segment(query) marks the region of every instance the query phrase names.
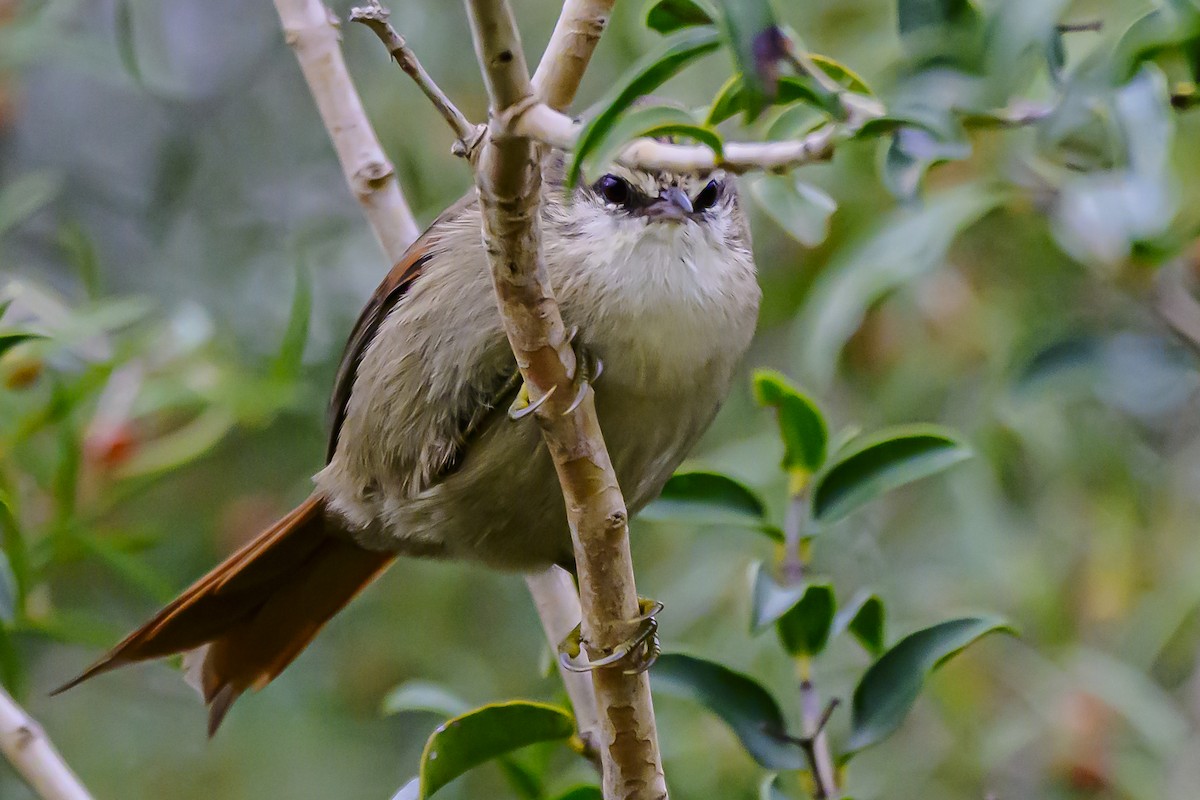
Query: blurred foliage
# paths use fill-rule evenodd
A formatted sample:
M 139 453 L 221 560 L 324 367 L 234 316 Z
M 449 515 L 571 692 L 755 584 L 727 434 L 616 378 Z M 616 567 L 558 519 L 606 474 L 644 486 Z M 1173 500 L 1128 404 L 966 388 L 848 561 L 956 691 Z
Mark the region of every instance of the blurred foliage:
M 804 555 L 815 579 L 764 630 L 818 586 L 831 586 L 841 614 L 805 614 L 786 636 L 823 696 L 858 699 L 855 687 L 885 661 L 891 632 L 937 630 L 941 620 L 1010 619 L 1023 638 L 979 643 L 925 679 L 954 637 L 908 661 L 924 690 L 895 736 L 856 755 L 845 775 L 848 796 L 1192 799 L 1200 776 L 1200 563 L 1196 340 L 1180 339 L 1159 314 L 1165 275 L 1187 288 L 1200 276 L 1200 156 L 1194 84 L 1200 70 L 1200 6 L 1192 0 L 812 0 L 792 4 L 683 2 L 658 3 L 620 2 L 579 98 L 602 149 L 644 131 L 595 124 L 632 77 L 629 66 L 712 23 L 722 44 L 640 86 L 681 101 L 690 117 L 650 120 L 701 142 L 792 136 L 844 119 L 841 92 L 869 93 L 887 109 L 823 164 L 747 182 L 765 304 L 750 365 L 798 378 L 829 419 L 822 448 L 798 418 L 785 442 L 756 404 L 748 372 L 668 499 L 633 531 L 640 590 L 663 601 L 661 683 L 687 658 L 730 677 L 786 730 L 802 731 L 795 696 L 796 658 L 747 628 L 756 580 L 788 553 L 788 498 L 822 480 L 811 453 L 838 464 L 860 452 L 850 420 L 873 431 L 920 422 L 948 426 L 976 458 L 822 525 Z M 127 669 L 50 701 L 44 694 L 304 493 L 323 453 L 323 402 L 347 329 L 386 266 L 348 192 L 270 5 L 216 0 L 8 0 L 0 7 L 0 303 L 10 303 L 0 319 L 0 678 L 21 697 L 99 798 L 389 797 L 418 771 L 433 712 L 443 715 L 517 696 L 563 701 L 556 680 L 536 668 L 545 646 L 521 581 L 466 565 L 402 562 L 356 602 L 270 690 L 244 701 L 214 742 L 204 741 L 201 704 L 163 664 Z M 398 76 L 367 30 L 344 29 L 344 48 L 375 124 L 422 219 L 430 220 L 470 185 L 434 110 Z M 702 711 L 662 691 L 656 706 L 673 797 L 803 797 L 794 773 L 768 776 L 741 743 L 764 730 Z M 590 797 L 591 767 L 558 742 L 536 744 L 447 784 L 438 797 Z M 459 5 L 416 1 L 394 7 L 394 21 L 447 92 L 476 120 L 486 106 Z M 378 708 L 392 686 L 435 677 L 461 706 L 393 704 L 387 717 Z M 529 54 L 536 55 L 555 21 L 554 3 L 515 2 Z M 852 740 L 855 718 L 843 708 L 829 722 L 834 744 Z M 29 791 L 0 763 L 0 797 L 26 800 Z M 831 88 L 789 62 L 789 45 L 838 85 Z M 778 744 L 785 771 L 804 768 L 795 746 Z M 753 42 L 773 7 L 781 36 Z

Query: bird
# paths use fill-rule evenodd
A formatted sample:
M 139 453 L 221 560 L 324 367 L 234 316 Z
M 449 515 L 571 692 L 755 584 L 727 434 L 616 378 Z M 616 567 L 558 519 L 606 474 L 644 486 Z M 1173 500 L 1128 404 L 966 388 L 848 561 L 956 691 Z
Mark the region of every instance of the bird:
M 326 461 L 308 498 L 209 572 L 58 692 L 120 666 L 183 653 L 185 673 L 208 705 L 208 734 L 213 736 L 234 701 L 248 689 L 261 689 L 288 666 L 327 622 L 399 556 L 470 560 L 507 572 L 529 572 L 557 564 L 573 570 L 574 556 L 561 488 L 538 426 L 519 411 L 524 391 L 496 304 L 474 191 L 437 217 L 387 274 L 362 311 L 349 337 L 334 383 Z M 726 396 L 756 327 L 760 295 L 749 230 L 734 176 L 721 169 L 681 172 L 614 167 L 594 181 L 566 182 L 563 153 L 545 155 L 539 217 L 543 260 L 586 378 L 596 383 L 596 411 L 627 508 L 633 514 L 654 499 L 713 419 Z

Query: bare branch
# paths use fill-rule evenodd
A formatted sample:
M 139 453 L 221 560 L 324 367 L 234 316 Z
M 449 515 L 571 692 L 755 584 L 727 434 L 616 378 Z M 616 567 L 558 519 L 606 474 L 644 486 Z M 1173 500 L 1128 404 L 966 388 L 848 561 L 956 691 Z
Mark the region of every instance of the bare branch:
M 472 124 L 433 80 L 423 67 L 406 41 L 389 22 L 390 12 L 376 0 L 372 0 L 368 6 L 352 8 L 349 19 L 364 25 L 374 32 L 403 71 L 410 76 L 451 127 L 460 145 L 455 152 L 466 157 L 478 141 L 482 133 L 482 128 Z
M 608 23 L 615 0 L 566 0 L 562 12 L 532 80 L 534 90 L 539 99 L 551 108 L 562 112 L 570 106 L 596 46 Z
M 553 566 L 543 571 L 526 575 L 525 580 L 536 607 L 548 641 L 552 648 L 569 636 L 581 619 L 582 611 L 572 576 L 560 567 Z M 600 744 L 597 740 L 599 725 L 595 696 L 590 676 L 566 669 L 559 660 L 555 659 L 573 708 L 586 756 L 599 759 Z
M 621 151 L 616 160 L 625 166 L 650 170 L 691 171 L 709 170 L 718 166 L 735 173 L 754 171 L 778 172 L 831 158 L 837 141 L 849 137 L 850 132 L 845 126 L 829 124 L 799 139 L 756 143 L 727 142 L 724 146 L 724 158 L 718 158 L 715 152 L 704 144 L 689 145 L 673 144 L 645 138 L 633 141 Z M 553 147 L 568 151 L 573 149 L 582 126 L 577 122 L 543 104 L 537 104 L 525 109 L 512 121 L 516 131 Z
M 480 153 L 476 179 L 483 216 L 483 233 L 505 329 L 533 403 L 542 401 L 535 412 L 561 483 L 574 542 L 583 616 L 583 633 L 592 662 L 614 651 L 635 633 L 639 610 L 628 540 L 627 512 L 596 418 L 593 392 L 588 387 L 574 409 L 576 362 L 541 257 L 539 222 L 541 172 L 534 143 L 514 132 L 510 123 L 535 101 L 513 14 L 505 0 L 467 0 L 476 50 L 492 105 L 492 123 Z M 604 796 L 610 800 L 661 800 L 666 794 L 647 674 L 626 675 L 618 665 L 592 672 L 601 720 Z
M 0 750 L 39 797 L 45 800 L 91 800 L 91 796 L 55 748 L 42 729 L 12 698 L 7 692 L 0 688 Z
M 391 263 L 397 262 L 420 231 L 401 191 L 394 171 L 370 125 L 341 53 L 336 19 L 320 0 L 274 0 L 288 44 L 292 47 L 334 146 L 351 190 L 362 206 L 371 227 Z

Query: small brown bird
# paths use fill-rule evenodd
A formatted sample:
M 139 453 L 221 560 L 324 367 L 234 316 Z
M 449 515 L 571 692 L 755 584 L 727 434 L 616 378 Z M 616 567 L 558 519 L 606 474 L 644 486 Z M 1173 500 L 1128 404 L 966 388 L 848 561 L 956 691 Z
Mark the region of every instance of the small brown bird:
M 444 212 L 411 247 L 378 288 L 355 324 L 339 369 L 330 408 L 332 423 L 326 466 L 315 477 L 315 491 L 307 500 L 209 573 L 62 690 L 120 665 L 181 653 L 210 708 L 210 735 L 241 692 L 266 685 L 294 659 L 326 622 L 400 555 L 477 560 L 505 570 L 535 570 L 555 563 L 573 567 L 572 545 L 556 474 L 536 423 L 504 413 L 521 386 L 496 307 L 474 194 Z M 714 417 L 755 328 L 759 296 L 748 233 L 732 176 L 615 170 L 592 184 L 565 194 L 560 157 L 548 159 L 541 216 L 544 259 L 566 323 L 584 363 L 605 365 L 596 409 L 627 506 L 633 513 L 653 499 Z

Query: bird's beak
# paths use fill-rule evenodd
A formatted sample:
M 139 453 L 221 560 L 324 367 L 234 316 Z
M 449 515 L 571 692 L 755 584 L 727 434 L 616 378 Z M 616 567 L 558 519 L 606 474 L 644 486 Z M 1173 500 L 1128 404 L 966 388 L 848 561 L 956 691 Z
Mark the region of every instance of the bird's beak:
M 650 205 L 648 209 L 652 217 L 660 219 L 684 220 L 688 214 L 693 213 L 694 209 L 688 196 L 680 189 L 676 187 L 670 187 L 662 192 L 655 202 Z

